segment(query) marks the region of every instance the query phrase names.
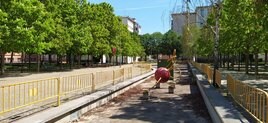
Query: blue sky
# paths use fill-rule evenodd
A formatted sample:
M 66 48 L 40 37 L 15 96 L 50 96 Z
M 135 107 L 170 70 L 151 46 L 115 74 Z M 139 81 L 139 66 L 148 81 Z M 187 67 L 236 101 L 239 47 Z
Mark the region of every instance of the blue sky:
M 87 0 L 91 3 L 97 3 L 106 2 L 111 4 L 114 8 L 115 14 L 119 16 L 128 16 L 134 18 L 136 18 L 136 20 L 141 26 L 141 34 L 157 32 L 166 33 L 170 28 L 171 17 L 170 14 L 174 12 L 178 12 L 182 11 L 183 8 L 187 8 L 186 7 L 183 1 L 185 0 Z M 192 0 L 192 3 L 190 4 L 191 10 L 195 6 L 200 5 L 204 5 L 205 1 L 208 1 L 206 0 Z

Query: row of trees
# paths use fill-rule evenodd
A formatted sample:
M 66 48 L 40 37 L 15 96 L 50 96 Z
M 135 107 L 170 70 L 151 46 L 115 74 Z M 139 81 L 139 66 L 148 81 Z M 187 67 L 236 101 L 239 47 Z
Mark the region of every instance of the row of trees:
M 143 55 L 144 50 L 140 42 L 139 36 L 137 34 L 133 34 L 128 31 L 126 26 L 122 24 L 120 17 L 116 16 L 112 6 L 106 3 L 95 4 L 91 4 L 84 0 L 25 0 L 21 1 L 13 0 L 0 0 L 0 39 L 1 69 L 2 74 L 4 71 L 4 54 L 8 52 L 19 52 L 29 54 L 38 54 L 39 57 L 42 54 L 56 54 L 60 58 L 65 55 L 69 56 L 69 62 L 72 55 L 80 56 L 84 54 L 90 54 L 99 59 L 104 54 L 112 56 L 112 48 L 117 48 L 117 54 L 128 56 L 132 56 Z M 38 70 L 39 72 L 40 58 L 38 58 Z
M 226 56 L 236 58 L 238 58 L 238 61 L 245 61 L 245 70 L 247 74 L 248 72 L 250 58 L 250 55 L 253 54 L 255 61 L 255 74 L 258 74 L 258 53 L 265 53 L 266 57 L 267 57 L 268 45 L 268 2 L 264 0 L 248 0 L 244 1 L 230 0 L 224 0 L 221 5 L 220 26 L 220 31 L 219 52 L 222 57 Z M 214 33 L 213 33 L 215 22 L 215 8 L 212 8 L 212 12 L 207 21 L 207 25 L 201 29 L 199 40 L 195 41 L 192 47 L 195 51 L 199 51 L 194 53 L 200 56 L 213 56 L 214 40 Z M 242 55 L 244 59 L 240 59 Z M 267 62 L 267 58 L 266 59 L 265 63 Z
M 169 30 L 169 31 L 163 34 L 159 32 L 156 32 L 151 34 L 147 34 L 141 35 L 141 42 L 145 49 L 145 53 L 148 55 L 156 55 L 160 54 L 167 55 L 172 55 L 174 49 L 176 49 L 177 56 L 180 56 L 181 52 L 182 52 L 181 47 L 181 37 L 176 34 L 176 33 L 171 30 Z
M 267 31 L 268 31 L 267 25 L 268 21 L 268 10 L 267 1 L 259 0 L 238 1 L 232 0 L 226 0 L 223 4 L 222 14 L 221 19 L 221 44 L 220 51 L 225 54 L 238 54 L 243 53 L 245 56 L 245 63 L 246 73 L 248 73 L 249 59 L 249 54 L 254 54 L 255 58 L 255 74 L 258 75 L 258 54 L 265 52 L 267 55 L 268 45 L 268 35 Z

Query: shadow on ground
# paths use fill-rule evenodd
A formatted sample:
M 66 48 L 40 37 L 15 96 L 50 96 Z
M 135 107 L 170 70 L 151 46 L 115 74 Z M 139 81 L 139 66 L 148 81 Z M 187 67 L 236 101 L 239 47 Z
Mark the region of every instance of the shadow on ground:
M 137 119 L 143 121 L 151 122 L 156 123 L 181 123 L 179 122 L 188 123 L 210 123 L 212 122 L 209 115 L 201 95 L 196 84 L 188 81 L 189 80 L 188 76 L 188 72 L 183 72 L 184 77 L 179 80 L 176 89 L 183 89 L 181 90 L 175 90 L 180 93 L 170 94 L 166 92 L 162 92 L 155 90 L 152 94 L 150 100 L 136 101 L 132 101 L 127 105 L 119 109 L 124 113 L 117 114 L 110 117 L 110 118 L 115 119 L 122 119 L 133 120 Z M 190 87 L 190 93 L 179 92 Z M 167 87 L 161 87 L 161 89 L 167 90 Z M 187 65 L 186 68 L 187 71 Z M 176 69 L 175 72 L 176 75 Z

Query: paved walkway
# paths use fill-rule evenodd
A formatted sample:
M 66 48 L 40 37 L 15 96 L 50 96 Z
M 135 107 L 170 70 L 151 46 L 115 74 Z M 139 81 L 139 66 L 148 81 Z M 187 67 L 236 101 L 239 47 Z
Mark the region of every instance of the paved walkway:
M 1 77 L 0 80 L 0 86 L 2 85 L 15 83 L 18 82 L 22 82 L 36 80 L 51 78 L 56 77 L 70 76 L 71 75 L 83 74 L 95 72 L 107 70 L 111 70 L 120 68 L 121 67 L 129 67 L 134 65 L 132 64 L 125 64 L 127 65 L 117 66 L 104 67 L 88 68 L 75 69 L 68 71 L 55 72 L 37 73 L 13 73 L 13 75 L 9 75 L 6 77 Z
M 201 95 L 198 88 L 196 84 L 189 81 L 187 66 L 185 65 L 178 66 L 183 70 L 182 80 L 178 80 L 178 70 L 175 70 L 175 81 L 177 82 L 176 87 L 174 94 L 168 94 L 168 84 L 161 84 L 161 89 L 154 89 L 150 91 L 151 96 L 149 100 L 142 100 L 142 90 L 152 87 L 155 81 L 153 77 L 145 82 L 129 90 L 123 94 L 117 97 L 107 104 L 101 107 L 95 109 L 89 112 L 76 122 L 83 123 L 210 123 L 212 122 L 209 115 Z
M 263 90 L 267 92 L 268 92 L 268 87 L 267 72 L 264 74 L 263 73 L 256 78 L 256 76 L 254 74 L 248 75 L 244 73 L 246 72 L 242 71 L 237 71 L 225 70 L 221 70 L 222 78 L 221 82 L 223 87 L 227 88 L 227 74 L 229 74 L 236 79 L 253 87 L 262 89 Z M 259 73 L 261 73 L 260 71 Z M 262 75 L 264 76 L 261 76 Z

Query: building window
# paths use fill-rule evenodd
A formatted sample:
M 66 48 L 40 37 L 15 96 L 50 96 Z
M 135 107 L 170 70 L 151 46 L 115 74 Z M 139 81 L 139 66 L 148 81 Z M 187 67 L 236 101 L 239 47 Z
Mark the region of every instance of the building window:
M 205 9 L 201 9 L 200 11 L 202 11 L 200 13 L 202 17 L 205 17 Z

